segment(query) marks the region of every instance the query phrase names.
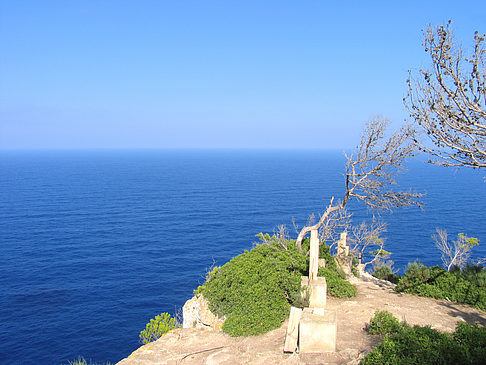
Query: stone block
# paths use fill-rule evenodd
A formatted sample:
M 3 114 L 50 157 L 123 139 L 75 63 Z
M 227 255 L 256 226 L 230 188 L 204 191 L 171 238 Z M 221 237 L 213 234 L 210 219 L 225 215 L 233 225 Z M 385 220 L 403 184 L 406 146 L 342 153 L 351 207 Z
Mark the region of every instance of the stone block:
M 285 342 L 284 347 L 284 352 L 295 352 L 297 348 L 298 338 L 299 323 L 302 315 L 303 310 L 295 307 L 291 307 L 288 326 L 287 329 Z
M 308 292 L 309 290 L 309 308 L 323 308 L 326 306 L 327 284 L 325 277 L 318 277 L 313 280 L 309 281 Z
M 326 260 L 324 259 L 319 259 L 318 262 L 318 267 L 325 267 L 326 265 Z
M 300 353 L 330 352 L 335 352 L 336 348 L 336 340 L 337 320 L 336 311 L 332 310 L 326 310 L 324 315 L 314 314 L 310 308 L 305 308 L 302 315 L 299 326 L 299 349 Z

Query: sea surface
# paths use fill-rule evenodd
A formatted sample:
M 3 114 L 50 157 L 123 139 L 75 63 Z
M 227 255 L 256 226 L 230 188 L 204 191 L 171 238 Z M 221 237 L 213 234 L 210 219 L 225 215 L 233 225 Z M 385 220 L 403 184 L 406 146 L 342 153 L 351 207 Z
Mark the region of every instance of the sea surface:
M 193 150 L 93 151 L 2 151 L 0 157 L 0 364 L 65 364 L 81 355 L 96 362 L 118 362 L 140 346 L 138 335 L 148 321 L 158 313 L 178 311 L 203 279 L 206 271 L 214 264 L 221 265 L 252 246 L 259 232 L 272 232 L 277 224 L 287 224 L 293 237 L 292 217 L 302 227 L 311 213 L 323 212 L 331 197 L 341 198 L 344 191 L 344 158 L 340 151 L 271 151 Z M 382 218 L 388 225 L 386 249 L 392 252 L 396 269 L 403 271 L 407 263 L 419 259 L 427 265 L 440 264 L 440 256 L 430 237 L 436 227 L 446 228 L 452 237 L 460 232 L 479 238 L 480 246 L 474 249 L 477 257 L 486 256 L 486 185 L 483 171 L 445 169 L 414 160 L 399 183 L 425 193 L 423 210 L 410 208 L 382 214 Z M 362 204 L 352 203 L 353 222 L 357 224 L 371 214 Z

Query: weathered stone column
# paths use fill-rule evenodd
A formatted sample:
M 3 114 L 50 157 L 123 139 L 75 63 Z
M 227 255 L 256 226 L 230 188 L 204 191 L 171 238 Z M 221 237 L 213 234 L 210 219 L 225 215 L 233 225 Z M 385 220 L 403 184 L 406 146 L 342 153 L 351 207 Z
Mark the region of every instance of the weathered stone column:
M 312 230 L 311 232 L 310 245 L 310 249 L 309 272 L 309 280 L 311 281 L 317 278 L 318 274 L 319 262 L 318 264 L 319 258 L 319 247 L 318 230 Z
M 337 255 L 348 256 L 349 254 L 349 248 L 346 243 L 347 239 L 347 232 L 345 231 L 340 234 L 340 238 L 338 242 L 337 253 Z

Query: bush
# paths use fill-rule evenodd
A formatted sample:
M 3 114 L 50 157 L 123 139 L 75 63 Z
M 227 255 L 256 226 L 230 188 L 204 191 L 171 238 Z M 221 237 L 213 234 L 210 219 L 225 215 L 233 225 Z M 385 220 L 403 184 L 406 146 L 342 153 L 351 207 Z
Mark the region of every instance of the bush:
M 374 317 L 370 320 L 370 324 L 367 331 L 371 334 L 387 335 L 400 332 L 401 329 L 404 328 L 405 324 L 401 324 L 390 312 L 386 311 L 376 311 Z
M 234 336 L 244 336 L 260 334 L 279 327 L 288 316 L 291 304 L 297 307 L 305 306 L 308 299 L 301 294 L 301 276 L 308 275 L 309 258 L 298 250 L 294 240 L 284 240 L 271 237 L 267 234 L 257 235 L 263 243 L 248 251 L 234 258 L 220 268 L 213 270 L 207 277 L 207 281 L 197 289 L 209 302 L 209 309 L 219 316 L 226 316 L 226 320 L 222 328 L 224 332 Z M 345 274 L 340 270 L 329 252 L 329 246 L 321 245 L 321 257 L 326 258 L 326 268 L 319 269 L 319 274 L 327 278 L 328 294 L 339 297 L 350 297 L 356 295 L 357 290 L 348 282 L 344 280 Z M 309 239 L 305 239 L 302 244 L 303 253 L 309 249 Z
M 299 297 L 301 282 L 301 276 L 308 273 L 308 258 L 301 254 L 293 241 L 283 241 L 264 235 L 265 243 L 234 258 L 223 266 L 203 285 L 201 290 L 204 296 L 209 302 L 209 307 L 212 312 L 220 316 L 226 316 L 226 320 L 223 326 L 223 331 L 233 336 L 257 335 L 279 327 L 288 315 L 291 303 Z M 280 244 L 286 245 L 284 250 Z
M 398 283 L 401 277 L 398 275 L 393 273 L 391 267 L 386 265 L 382 265 L 375 269 L 375 270 L 372 275 L 377 278 L 381 280 L 386 280 L 396 284 Z
M 485 361 L 486 357 L 486 327 L 481 327 L 476 324 L 470 324 L 463 322 L 458 322 L 456 330 L 453 335 L 454 340 L 464 347 L 468 358 L 474 364 L 478 364 Z
M 144 344 L 155 341 L 156 340 L 166 333 L 176 328 L 176 322 L 174 318 L 172 318 L 170 314 L 164 312 L 152 319 L 147 324 L 145 330 L 141 331 L 140 336 L 140 341 Z
M 387 312 L 378 312 L 371 321 L 370 328 L 373 328 L 373 321 L 378 321 L 381 325 L 375 327 L 385 336 L 383 342 L 367 355 L 360 364 L 483 364 L 486 353 L 486 327 L 462 323 L 458 323 L 456 330 L 452 335 L 440 332 L 429 327 L 423 327 L 417 326 L 409 327 L 403 324 L 399 324 L 397 319 Z
M 327 293 L 332 296 L 339 298 L 350 297 L 356 296 L 357 292 L 356 287 L 351 284 L 343 278 L 338 271 L 334 271 L 327 267 L 327 260 L 325 268 L 319 268 L 318 275 L 326 278 L 327 288 Z
M 456 268 L 449 272 L 438 266 L 429 268 L 418 262 L 409 265 L 403 277 L 395 288 L 396 292 L 405 292 L 422 296 L 448 300 L 471 305 L 482 310 L 486 310 L 486 271 L 483 267 L 469 266 L 463 269 Z
M 323 243 L 319 249 L 319 255 L 321 259 L 325 259 L 326 264 L 325 268 L 319 268 L 318 275 L 326 278 L 327 288 L 327 293 L 332 296 L 339 298 L 348 297 L 354 297 L 357 293 L 357 289 L 347 281 L 345 280 L 346 276 L 344 272 L 337 264 L 335 258 L 331 255 L 329 246 Z
M 84 357 L 80 356 L 75 360 L 71 361 L 68 361 L 68 365 L 97 365 L 97 363 L 92 362 L 90 359 L 89 363 Z M 110 361 L 104 364 L 107 365 L 111 365 Z

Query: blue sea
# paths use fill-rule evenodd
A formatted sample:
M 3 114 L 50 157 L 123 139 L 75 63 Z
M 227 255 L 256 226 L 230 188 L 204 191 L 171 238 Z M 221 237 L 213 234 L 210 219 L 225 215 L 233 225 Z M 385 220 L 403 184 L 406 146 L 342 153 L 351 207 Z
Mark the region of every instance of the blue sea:
M 340 151 L 149 150 L 141 151 L 94 151 L 0 151 L 0 364 L 65 364 L 81 355 L 96 362 L 117 362 L 139 347 L 138 335 L 150 318 L 162 312 L 175 313 L 192 295 L 193 289 L 203 282 L 205 273 L 213 264 L 220 265 L 253 246 L 259 232 L 272 232 L 277 224 L 287 224 L 293 236 L 292 217 L 301 226 L 305 224 L 310 214 L 322 212 L 331 197 L 342 198 L 344 159 Z M 486 256 L 486 185 L 483 171 L 445 169 L 417 161 L 412 161 L 400 184 L 426 193 L 424 209 L 410 208 L 382 214 L 382 219 L 388 223 L 386 249 L 392 252 L 395 268 L 403 270 L 408 262 L 418 259 L 429 265 L 440 264 L 440 256 L 430 237 L 436 227 L 446 228 L 452 237 L 461 232 L 479 238 L 480 246 L 474 249 L 477 257 Z M 353 223 L 359 223 L 371 213 L 362 204 L 352 203 Z

